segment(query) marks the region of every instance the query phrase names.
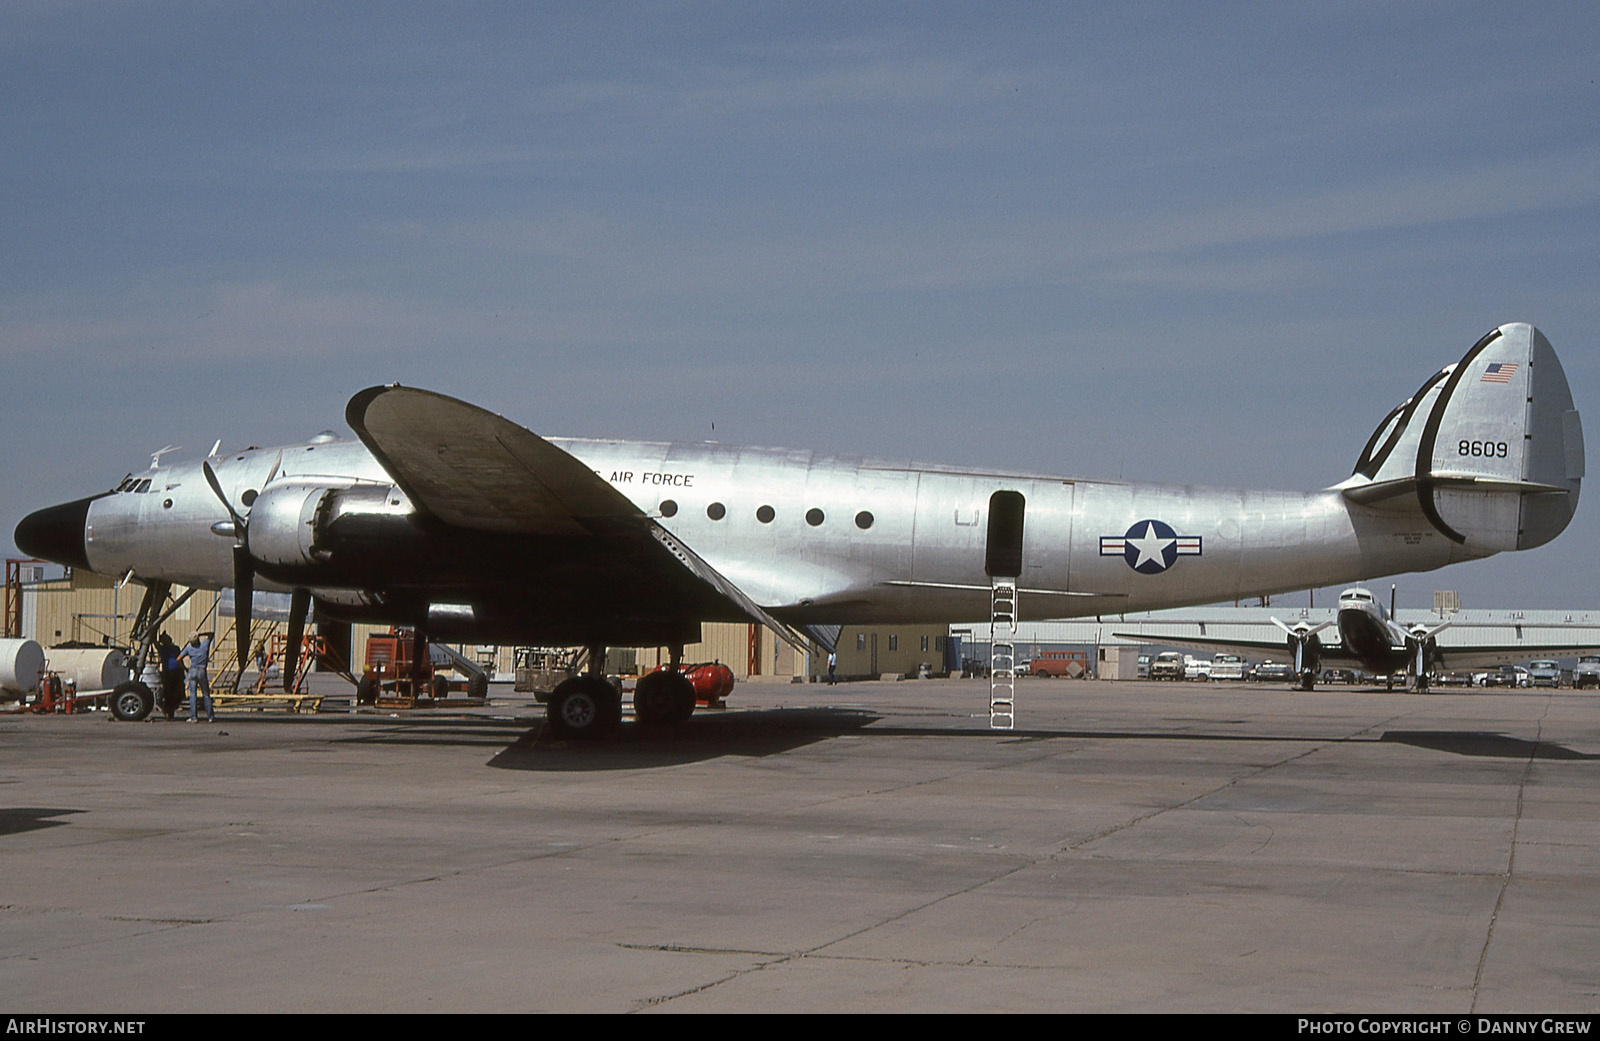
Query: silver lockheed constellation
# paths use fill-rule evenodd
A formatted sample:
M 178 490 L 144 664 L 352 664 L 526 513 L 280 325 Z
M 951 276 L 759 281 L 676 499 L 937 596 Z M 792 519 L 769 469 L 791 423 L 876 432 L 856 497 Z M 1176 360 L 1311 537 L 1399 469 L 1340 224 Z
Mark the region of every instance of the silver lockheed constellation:
M 675 664 L 704 621 L 760 621 L 798 645 L 804 632 L 826 645 L 839 624 L 937 622 L 986 614 L 995 578 L 1015 579 L 1022 617 L 1057 618 L 1215 602 L 1420 570 L 1543 544 L 1564 530 L 1576 507 L 1584 464 L 1581 426 L 1563 371 L 1547 339 L 1529 324 L 1509 324 L 1492 331 L 1385 417 L 1362 450 L 1353 475 L 1331 488 L 1309 492 L 1218 490 L 900 465 L 856 457 L 716 445 L 543 438 L 479 407 L 423 390 L 386 385 L 355 394 L 345 414 L 360 443 L 328 438 L 285 448 L 255 449 L 128 477 L 113 491 L 31 513 L 15 531 L 23 552 L 108 575 L 136 574 L 149 589 L 136 630 L 148 645 L 173 584 L 238 590 L 240 647 L 247 647 L 251 588 L 292 591 L 291 648 L 313 603 L 322 618 L 406 624 L 444 640 L 589 646 L 597 664 L 608 646 L 668 646 Z M 573 735 L 605 734 L 620 718 L 620 696 L 599 674 L 570 679 L 550 699 L 551 724 Z M 689 682 L 672 669 L 641 680 L 634 709 L 646 725 L 680 720 L 694 707 Z M 114 700 L 124 716 L 148 712 L 148 690 Z

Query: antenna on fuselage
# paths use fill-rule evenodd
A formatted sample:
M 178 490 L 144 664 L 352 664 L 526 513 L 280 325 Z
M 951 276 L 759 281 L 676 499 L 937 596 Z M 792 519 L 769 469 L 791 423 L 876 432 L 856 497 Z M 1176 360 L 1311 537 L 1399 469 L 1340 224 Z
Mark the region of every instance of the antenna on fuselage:
M 169 444 L 163 448 L 152 453 L 151 470 L 159 469 L 159 461 L 162 455 L 170 453 L 180 447 Z
M 217 439 L 206 458 L 216 458 L 220 448 L 221 439 Z

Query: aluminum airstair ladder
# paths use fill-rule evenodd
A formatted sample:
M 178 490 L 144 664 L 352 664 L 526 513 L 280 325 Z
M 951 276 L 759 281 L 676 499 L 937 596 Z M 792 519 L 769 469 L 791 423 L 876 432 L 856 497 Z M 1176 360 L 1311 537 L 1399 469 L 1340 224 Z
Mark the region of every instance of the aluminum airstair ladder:
M 995 575 L 992 579 L 990 645 L 991 651 L 991 679 L 990 728 L 996 730 L 1010 730 L 1014 728 L 1015 714 L 1015 644 L 1017 629 L 1017 591 L 1015 578 Z

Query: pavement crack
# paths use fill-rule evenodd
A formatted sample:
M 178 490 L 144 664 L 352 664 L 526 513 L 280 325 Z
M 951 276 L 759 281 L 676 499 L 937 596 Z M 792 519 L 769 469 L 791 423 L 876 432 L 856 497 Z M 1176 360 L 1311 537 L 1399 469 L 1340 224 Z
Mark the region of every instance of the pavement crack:
M 1169 812 L 1185 808 L 1246 782 L 1320 752 L 1329 747 L 1350 742 L 1364 740 L 1364 736 L 1389 725 L 1403 716 L 1398 714 L 1369 725 L 1344 736 L 1323 741 L 1273 762 L 1246 771 L 1216 786 L 1185 799 L 1135 816 L 1068 843 L 1056 854 L 1073 852 L 1089 844 L 1130 829 Z
M 1472 998 L 1470 1012 L 1477 1013 L 1483 977 L 1497 922 L 1514 874 L 1517 848 L 1527 789 L 1542 740 L 1543 723 L 1550 710 L 1553 697 L 1547 695 L 1544 708 L 1536 722 L 1535 738 L 1530 747 L 1518 785 L 1517 796 L 1506 864 L 1485 933 L 1471 988 Z

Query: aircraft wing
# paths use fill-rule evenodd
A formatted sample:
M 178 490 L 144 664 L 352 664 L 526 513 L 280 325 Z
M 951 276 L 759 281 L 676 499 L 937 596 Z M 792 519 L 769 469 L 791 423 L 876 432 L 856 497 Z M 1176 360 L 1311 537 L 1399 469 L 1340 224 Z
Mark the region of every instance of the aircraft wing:
M 1277 634 L 1275 638 L 1249 639 L 1201 636 L 1194 632 L 1142 629 L 1137 632 L 1113 632 L 1116 637 L 1156 646 L 1166 646 L 1217 653 L 1232 653 L 1249 658 L 1270 657 L 1281 660 L 1286 656 L 1292 658 L 1293 652 L 1289 647 L 1286 634 L 1271 625 L 1264 625 L 1262 630 Z M 1341 644 L 1322 643 L 1320 650 L 1321 662 L 1356 662 L 1357 658 L 1345 652 Z
M 347 406 L 345 418 L 356 434 L 419 510 L 445 527 L 517 536 L 577 539 L 602 552 L 611 566 L 648 575 L 657 589 L 662 581 L 680 590 L 679 605 L 706 604 L 709 598 L 770 629 L 799 650 L 802 640 L 581 461 L 520 425 L 466 402 L 425 390 L 391 385 L 371 388 L 354 395 Z
M 1466 632 L 1459 627 L 1439 635 L 1436 641 L 1438 667 L 1449 670 L 1481 668 L 1548 658 L 1553 659 L 1600 653 L 1600 649 L 1572 644 L 1554 645 L 1474 643 L 1464 639 Z M 1292 653 L 1281 630 L 1263 625 L 1264 638 L 1257 639 L 1204 636 L 1193 630 L 1142 628 L 1137 631 L 1113 632 L 1114 636 L 1147 644 L 1221 653 L 1232 653 L 1247 657 L 1271 656 L 1281 658 Z M 1345 651 L 1341 643 L 1323 643 L 1320 649 L 1320 662 L 1362 664 L 1357 657 Z M 1337 628 L 1331 628 L 1323 634 L 1337 637 Z M 1224 623 L 1197 623 L 1191 623 L 1197 631 L 1203 624 L 1219 625 Z M 1265 638 L 1267 632 L 1276 634 L 1276 638 Z M 1590 627 L 1574 626 L 1589 631 Z
M 1525 644 L 1465 644 L 1457 646 L 1444 645 L 1441 641 L 1438 647 L 1438 660 L 1441 668 L 1452 670 L 1463 670 L 1526 662 L 1539 659 L 1558 659 L 1600 653 L 1600 648 L 1569 645 L 1551 646 L 1540 646 Z

